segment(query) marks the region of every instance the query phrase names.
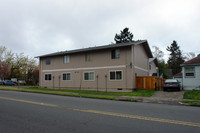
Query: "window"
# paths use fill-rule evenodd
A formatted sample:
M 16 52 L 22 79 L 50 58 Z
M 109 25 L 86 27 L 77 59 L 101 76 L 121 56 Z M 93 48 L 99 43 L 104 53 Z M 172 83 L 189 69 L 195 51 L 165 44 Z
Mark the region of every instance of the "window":
M 110 80 L 122 80 L 122 71 L 110 71 Z
M 94 72 L 85 72 L 84 75 L 84 80 L 94 80 Z
M 118 49 L 114 49 L 116 50 L 111 50 L 111 59 L 116 59 L 120 58 L 120 50 Z
M 90 53 L 86 53 L 85 56 L 85 61 L 88 62 L 92 60 L 91 58 L 91 54 Z
M 66 64 L 70 62 L 70 56 L 69 55 L 65 55 L 64 58 L 64 63 Z
M 50 65 L 51 64 L 51 60 L 48 56 L 48 58 L 46 58 L 46 65 Z
M 45 80 L 51 80 L 51 74 L 45 74 Z
M 195 68 L 193 67 L 185 67 L 185 77 L 195 77 Z
M 63 80 L 71 80 L 71 73 L 63 73 Z
M 149 70 L 153 69 L 152 68 L 151 64 L 150 66 L 149 64 Z

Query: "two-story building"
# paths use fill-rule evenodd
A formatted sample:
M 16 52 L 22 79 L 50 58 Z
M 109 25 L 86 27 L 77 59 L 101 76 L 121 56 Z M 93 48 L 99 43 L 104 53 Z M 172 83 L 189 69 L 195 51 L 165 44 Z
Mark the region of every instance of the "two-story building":
M 142 39 L 142 41 L 138 41 L 127 43 L 114 44 L 80 49 L 60 52 L 39 56 L 38 55 L 40 65 L 39 66 L 40 70 L 39 83 L 40 87 L 54 88 L 77 89 L 89 89 L 103 91 L 132 91 L 135 87 L 135 81 L 136 75 L 141 76 L 149 76 L 149 58 L 153 58 L 152 54 L 147 41 Z M 154 68 L 151 69 L 154 70 Z

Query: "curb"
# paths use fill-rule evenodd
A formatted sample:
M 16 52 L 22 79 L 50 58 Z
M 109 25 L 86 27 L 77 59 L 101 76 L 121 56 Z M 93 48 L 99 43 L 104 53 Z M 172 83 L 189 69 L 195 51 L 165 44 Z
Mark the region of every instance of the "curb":
M 178 102 L 179 104 L 187 106 L 191 106 L 200 107 L 200 105 L 196 104 L 190 104 L 186 103 Z

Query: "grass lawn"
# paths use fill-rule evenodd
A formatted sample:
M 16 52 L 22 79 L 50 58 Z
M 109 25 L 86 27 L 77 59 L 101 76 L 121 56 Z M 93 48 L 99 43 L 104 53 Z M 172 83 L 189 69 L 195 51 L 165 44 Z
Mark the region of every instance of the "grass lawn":
M 189 99 L 200 100 L 200 90 L 195 90 L 191 91 L 186 91 L 184 94 L 183 98 L 185 99 Z
M 49 91 L 69 92 L 75 93 L 86 94 L 102 95 L 118 96 L 139 96 L 150 97 L 157 91 L 147 90 L 142 90 L 131 92 L 107 92 L 99 91 L 83 90 L 77 90 L 61 89 L 56 89 L 40 88 L 30 87 L 26 89 L 36 90 Z
M 29 92 L 37 93 L 50 94 L 56 95 L 69 96 L 80 97 L 93 98 L 104 99 L 113 100 L 126 101 L 137 102 L 137 100 L 136 98 L 118 97 L 116 96 L 137 96 L 150 97 L 157 91 L 146 90 L 142 90 L 131 92 L 105 92 L 99 91 L 81 90 L 76 90 L 62 89 L 58 89 L 40 88 L 32 86 L 0 86 L 0 90 L 16 91 Z

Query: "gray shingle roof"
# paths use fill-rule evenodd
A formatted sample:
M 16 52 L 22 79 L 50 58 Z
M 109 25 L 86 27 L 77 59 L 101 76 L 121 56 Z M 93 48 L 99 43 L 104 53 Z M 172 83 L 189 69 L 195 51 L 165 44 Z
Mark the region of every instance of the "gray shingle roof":
M 77 49 L 68 51 L 64 51 L 52 53 L 44 55 L 38 56 L 35 58 L 42 57 L 48 57 L 60 55 L 70 54 L 83 52 L 87 52 L 91 51 L 100 50 L 114 48 L 125 47 L 133 45 L 137 45 L 142 44 L 144 45 L 145 49 L 151 59 L 153 57 L 147 41 L 148 40 L 139 40 L 141 41 L 137 41 L 125 43 L 113 44 L 100 46 L 85 48 L 81 49 Z

